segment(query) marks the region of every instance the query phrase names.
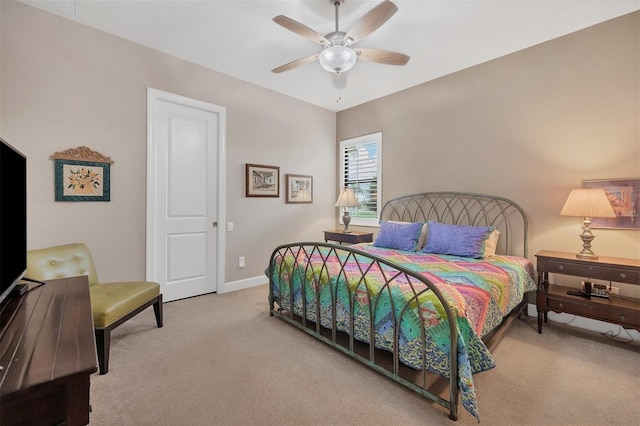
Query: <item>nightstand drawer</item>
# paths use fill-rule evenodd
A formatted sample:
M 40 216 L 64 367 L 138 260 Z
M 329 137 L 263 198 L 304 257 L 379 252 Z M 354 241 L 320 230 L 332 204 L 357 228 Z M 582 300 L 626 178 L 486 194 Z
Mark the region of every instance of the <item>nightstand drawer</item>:
M 340 231 L 324 231 L 324 237 L 325 241 L 335 241 L 341 244 L 348 244 L 367 243 L 373 241 L 373 233 L 365 232 L 357 232 L 355 231 L 347 233 Z
M 612 308 L 605 305 L 590 304 L 589 299 L 585 299 L 585 302 L 568 300 L 569 299 L 557 299 L 549 296 L 547 304 L 550 310 L 558 312 L 568 312 L 577 315 L 617 323 L 624 326 L 640 327 L 640 315 L 636 312 L 621 311 L 620 309 Z
M 626 270 L 622 270 L 619 268 L 612 268 L 587 264 L 583 263 L 581 264 L 554 260 L 550 259 L 548 262 L 548 272 L 576 276 L 580 276 L 586 278 L 597 279 L 632 284 L 640 282 L 640 271 Z
M 357 243 L 358 239 L 358 236 L 353 234 L 343 234 L 338 237 L 333 236 L 335 237 L 337 241 L 340 241 L 346 243 L 353 244 Z

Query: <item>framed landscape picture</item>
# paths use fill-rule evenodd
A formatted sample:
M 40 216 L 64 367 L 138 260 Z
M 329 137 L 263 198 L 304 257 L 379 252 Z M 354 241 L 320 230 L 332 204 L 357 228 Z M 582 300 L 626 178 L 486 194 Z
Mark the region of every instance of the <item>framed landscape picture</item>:
M 287 174 L 286 179 L 287 190 L 286 193 L 286 203 L 313 203 L 313 177 L 305 175 Z
M 247 164 L 245 169 L 246 175 L 246 197 L 279 197 L 279 188 L 280 184 L 279 177 L 279 167 L 273 166 L 254 164 Z
M 624 178 L 620 179 L 592 180 L 583 180 L 583 188 L 602 188 L 606 194 L 617 216 L 616 218 L 592 218 L 591 224 L 591 228 L 601 228 L 640 229 L 640 220 L 638 216 L 638 211 L 640 207 L 640 178 Z

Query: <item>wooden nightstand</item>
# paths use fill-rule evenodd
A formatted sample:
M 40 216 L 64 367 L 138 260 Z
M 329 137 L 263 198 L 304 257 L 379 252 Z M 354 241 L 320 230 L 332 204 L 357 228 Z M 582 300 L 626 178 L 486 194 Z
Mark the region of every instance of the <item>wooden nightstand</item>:
M 537 260 L 538 284 L 537 292 L 538 332 L 541 333 L 543 320 L 547 322 L 548 311 L 568 313 L 621 325 L 622 327 L 635 329 L 640 331 L 640 300 L 612 295 L 607 299 L 569 295 L 567 291 L 577 289 L 559 285 L 549 284 L 549 273 L 580 277 L 587 279 L 599 280 L 603 283 L 612 282 L 640 285 L 640 260 L 600 256 L 597 260 L 578 259 L 574 253 L 547 251 L 542 251 L 536 254 Z
M 324 231 L 324 236 L 325 242 L 332 241 L 338 242 L 341 244 L 345 243 L 349 244 L 364 243 L 373 241 L 373 233 L 369 232 L 359 232 L 353 231 L 349 233 L 345 233 L 340 230 L 336 230 L 332 231 Z

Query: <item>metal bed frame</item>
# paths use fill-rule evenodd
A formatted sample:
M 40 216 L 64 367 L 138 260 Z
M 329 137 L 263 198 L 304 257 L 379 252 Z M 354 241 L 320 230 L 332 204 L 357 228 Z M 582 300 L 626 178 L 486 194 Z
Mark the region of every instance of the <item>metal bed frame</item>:
M 447 399 L 437 395 L 433 388 L 439 386 L 426 366 L 429 361 L 423 352 L 421 370 L 412 370 L 399 361 L 399 330 L 405 314 L 422 293 L 431 290 L 440 301 L 448 318 L 455 316 L 439 289 L 425 277 L 383 258 L 365 252 L 354 247 L 318 242 L 299 242 L 279 246 L 272 252 L 268 270 L 270 315 L 280 318 L 395 381 L 434 401 L 449 410 L 449 419 L 458 420 L 458 369 L 457 330 L 455 321 L 449 321 L 450 343 L 449 370 L 448 384 L 449 390 Z M 425 222 L 431 220 L 442 223 L 478 226 L 493 226 L 501 232 L 497 253 L 527 257 L 527 218 L 523 209 L 511 200 L 505 198 L 482 194 L 457 192 L 427 192 L 395 198 L 386 202 L 380 213 L 380 219 L 407 222 Z M 384 270 L 384 285 L 379 295 L 389 291 L 389 284 L 399 277 L 409 283 L 413 291 L 413 297 L 399 309 L 399 318 L 393 318 L 394 341 L 391 353 L 376 348 L 374 344 L 363 343 L 354 338 L 354 305 L 353 300 L 356 289 L 365 290 L 370 295 L 366 282 L 367 274 L 374 269 Z M 337 286 L 331 290 L 331 328 L 324 328 L 319 321 L 310 321 L 307 316 L 320 319 L 320 292 L 315 290 L 315 307 L 311 311 L 308 305 L 305 286 L 301 283 L 303 315 L 296 315 L 294 311 L 293 282 L 296 277 L 303 283 L 311 273 L 315 288 L 320 289 L 320 281 L 328 278 L 327 258 L 339 254 L 342 260 L 339 274 L 345 283 L 344 266 L 347 261 L 356 261 L 361 277 L 355 289 L 350 291 L 350 332 L 344 333 L 337 330 L 336 319 Z M 321 256 L 323 263 L 319 274 L 314 273 L 309 264 L 295 263 L 292 268 L 284 267 L 284 262 L 278 264 L 276 260 L 290 255 L 297 260 L 300 253 L 306 259 L 313 255 Z M 274 293 L 274 274 L 281 278 L 287 275 L 289 284 L 289 306 L 281 306 L 279 298 Z M 368 342 L 375 342 L 374 317 L 379 297 L 369 297 L 369 331 Z M 525 297 L 499 328 L 508 328 L 509 324 L 527 308 Z M 418 310 L 422 326 L 420 332 L 422 345 L 424 349 L 426 333 L 422 311 Z M 499 332 L 500 338 L 506 329 Z M 278 294 L 283 294 L 280 286 Z

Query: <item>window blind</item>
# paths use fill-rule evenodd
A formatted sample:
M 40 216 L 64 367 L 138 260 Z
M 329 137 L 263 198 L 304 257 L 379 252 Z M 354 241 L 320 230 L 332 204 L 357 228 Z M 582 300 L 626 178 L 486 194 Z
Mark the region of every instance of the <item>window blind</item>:
M 356 225 L 377 226 L 381 197 L 380 193 L 381 171 L 381 132 L 352 139 L 341 141 L 340 145 L 341 165 L 341 187 L 353 188 L 360 205 L 349 209 L 352 219 L 352 224 Z

